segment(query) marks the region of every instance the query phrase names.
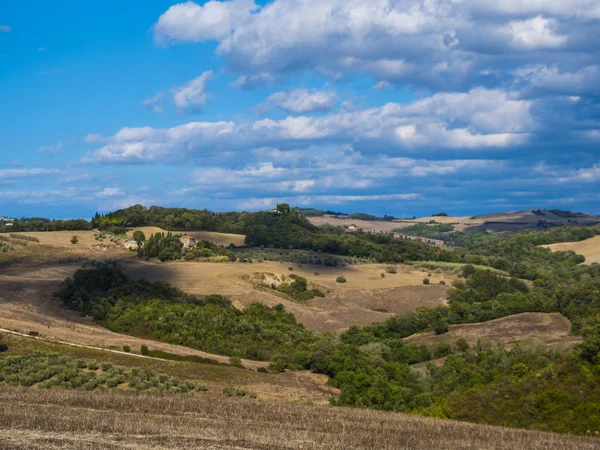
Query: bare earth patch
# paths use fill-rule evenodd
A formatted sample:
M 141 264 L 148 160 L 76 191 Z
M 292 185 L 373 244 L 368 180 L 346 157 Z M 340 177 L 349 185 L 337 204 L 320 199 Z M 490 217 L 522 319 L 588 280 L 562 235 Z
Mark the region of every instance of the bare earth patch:
M 451 325 L 448 332 L 437 336 L 432 332 L 412 335 L 404 339 L 405 341 L 418 344 L 433 345 L 443 342 L 452 343 L 461 337 L 471 344 L 479 340 L 499 342 L 509 345 L 516 342 L 535 341 L 543 342 L 549 345 L 569 345 L 582 341 L 581 336 L 570 336 L 571 324 L 565 317 L 558 313 L 522 313 L 482 323 Z

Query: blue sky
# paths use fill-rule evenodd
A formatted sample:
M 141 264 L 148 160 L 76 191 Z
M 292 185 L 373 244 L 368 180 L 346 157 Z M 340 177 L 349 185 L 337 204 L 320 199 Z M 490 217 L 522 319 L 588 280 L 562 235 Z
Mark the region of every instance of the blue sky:
M 534 208 L 559 208 L 600 214 L 600 4 L 597 0 L 508 0 L 504 2 L 420 0 L 282 0 L 264 1 L 242 0 L 179 3 L 166 1 L 91 2 L 7 0 L 0 3 L 0 216 L 85 217 L 138 203 L 222 210 L 255 210 L 269 208 L 284 200 L 294 205 L 400 216 L 425 215 L 441 211 L 459 215 Z

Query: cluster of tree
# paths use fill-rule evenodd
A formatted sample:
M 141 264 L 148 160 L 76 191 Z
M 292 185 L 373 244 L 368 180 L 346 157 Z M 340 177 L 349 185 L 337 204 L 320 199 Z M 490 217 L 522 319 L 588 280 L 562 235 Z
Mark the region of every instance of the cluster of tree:
M 281 305 L 270 308 L 262 304 L 250 304 L 242 311 L 232 306 L 227 298 L 217 295 L 212 295 L 201 298 L 189 295 L 163 282 L 152 283 L 144 280 L 130 280 L 119 268 L 112 265 L 101 265 L 95 268 L 78 270 L 73 277 L 66 279 L 57 295 L 67 307 L 92 316 L 113 331 L 122 332 L 220 354 L 267 361 L 275 354 L 288 354 L 305 348 L 316 339 L 313 333 L 307 330 Z
M 206 258 L 222 257 L 226 260 L 233 261 L 237 259 L 236 254 L 222 246 L 206 241 L 200 241 L 185 249 L 181 241 L 182 235 L 178 234 L 158 232 L 151 235 L 149 239 L 145 241 L 145 235 L 139 230 L 134 232 L 133 237 L 138 243 L 138 256 L 148 258 L 157 258 L 163 261 L 171 261 L 178 260 L 183 258 L 188 261 Z
M 315 297 L 324 297 L 323 293 L 317 289 L 308 289 L 308 282 L 306 278 L 293 274 L 289 277 L 294 281 L 283 283 L 277 286 L 273 285 L 272 287 L 278 291 L 288 296 L 294 300 L 303 301 L 309 300 Z
M 66 231 L 70 230 L 74 231 L 85 230 L 91 230 L 91 223 L 83 219 L 63 220 L 52 220 L 41 218 L 21 218 L 23 219 L 16 220 L 10 225 L 4 224 L 4 226 L 0 227 L 0 233 L 8 233 L 36 231 Z
M 403 228 L 399 228 L 392 231 L 407 235 L 425 237 L 431 239 L 438 239 L 442 240 L 446 237 L 446 233 L 452 232 L 454 229 L 453 225 L 447 224 L 428 224 L 422 223 Z

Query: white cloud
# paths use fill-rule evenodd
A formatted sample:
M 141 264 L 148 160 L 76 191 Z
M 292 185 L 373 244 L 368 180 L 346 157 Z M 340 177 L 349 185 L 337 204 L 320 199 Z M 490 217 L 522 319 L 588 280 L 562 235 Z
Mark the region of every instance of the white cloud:
M 61 152 L 64 146 L 62 142 L 59 142 L 54 145 L 46 146 L 42 146 L 38 148 L 38 152 L 42 153 L 46 153 L 55 154 Z
M 585 53 L 590 61 L 598 59 L 593 43 L 600 30 L 600 6 L 596 0 L 509 0 L 505 2 L 416 0 L 274 0 L 258 7 L 252 0 L 219 2 L 212 0 L 201 6 L 189 2 L 173 6 L 159 18 L 155 28 L 155 36 L 158 42 L 197 42 L 209 40 L 218 40 L 217 53 L 227 58 L 228 69 L 239 75 L 236 85 L 250 88 L 282 79 L 298 72 L 310 71 L 335 80 L 343 79 L 350 73 L 368 73 L 374 77 L 376 88 L 388 87 L 384 83 L 421 86 L 449 91 L 473 86 L 483 72 L 492 73 L 504 78 L 509 76 L 505 68 L 520 65 L 524 60 L 531 64 L 549 64 L 559 61 L 577 61 Z
M 374 90 L 375 89 L 380 90 L 386 90 L 392 87 L 392 84 L 386 81 L 380 81 L 373 85 Z
M 584 94 L 595 95 L 600 94 L 600 85 L 598 81 L 600 78 L 600 65 L 592 65 L 582 67 L 573 71 L 560 71 L 557 64 L 549 65 L 532 65 L 521 67 L 515 71 L 515 87 L 523 90 L 525 94 L 537 94 L 547 92 L 557 94 L 569 95 L 571 101 L 578 101 L 581 99 L 575 94 L 586 95 Z
M 12 31 L 11 27 L 7 25 L 0 25 L 0 33 L 8 33 Z
M 270 95 L 264 103 L 257 109 L 262 110 L 267 110 L 271 107 L 277 107 L 285 111 L 298 114 L 319 111 L 327 111 L 333 108 L 337 99 L 337 95 L 335 91 L 329 90 L 330 91 L 302 88 L 294 88 L 284 92 L 278 92 Z
M 32 168 L 34 169 L 8 169 L 0 170 L 0 179 L 10 179 L 30 177 L 41 176 L 53 175 L 57 175 L 61 173 L 61 170 L 57 169 Z
M 95 193 L 94 195 L 97 197 L 114 197 L 121 196 L 125 195 L 122 189 L 120 188 L 116 188 L 109 187 L 105 188 L 101 191 Z
M 236 27 L 250 19 L 250 12 L 258 9 L 253 0 L 210 1 L 207 2 L 202 6 L 190 1 L 172 6 L 160 17 L 154 28 L 156 42 L 160 43 L 172 41 L 190 41 L 197 42 L 224 38 Z
M 206 86 L 207 81 L 213 78 L 213 71 L 205 71 L 204 73 L 186 84 L 174 89 L 173 92 L 173 100 L 177 108 L 181 112 L 200 112 L 204 107 L 207 101 Z
M 564 45 L 566 41 L 566 36 L 556 34 L 556 30 L 558 26 L 557 20 L 553 19 L 548 19 L 541 16 L 536 17 L 524 20 L 512 21 L 508 23 L 507 28 L 511 35 L 514 45 L 521 48 L 530 49 L 558 48 Z
M 160 104 L 164 94 L 162 91 L 157 93 L 154 97 L 145 99 L 142 104 L 145 108 L 149 109 L 155 113 L 162 114 L 164 111 L 161 104 Z
M 558 181 L 562 183 L 568 183 L 579 182 L 581 183 L 596 182 L 600 181 L 600 165 L 596 164 L 591 167 L 578 169 L 572 172 L 567 176 L 558 178 Z
M 212 153 L 235 151 L 254 147 L 285 146 L 300 142 L 309 144 L 327 141 L 342 143 L 361 142 L 385 145 L 392 151 L 402 149 L 453 148 L 479 148 L 510 147 L 526 142 L 531 131 L 535 129 L 536 123 L 531 112 L 532 101 L 514 99 L 504 91 L 498 90 L 475 89 L 466 93 L 439 94 L 408 104 L 390 103 L 381 107 L 362 110 L 337 112 L 318 117 L 302 116 L 287 117 L 281 120 L 263 119 L 252 122 L 244 121 L 218 122 L 192 122 L 168 129 L 140 128 L 124 128 L 113 136 L 101 139 L 105 145 L 83 157 L 83 162 L 130 163 L 151 162 L 160 160 L 179 161 Z

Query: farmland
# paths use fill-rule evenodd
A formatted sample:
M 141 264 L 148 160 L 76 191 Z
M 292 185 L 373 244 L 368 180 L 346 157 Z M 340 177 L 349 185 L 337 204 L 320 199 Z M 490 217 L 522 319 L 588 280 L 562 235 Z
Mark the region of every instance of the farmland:
M 50 445 L 66 449 L 119 448 L 142 449 L 160 448 L 265 449 L 273 448 L 288 449 L 412 449 L 453 448 L 491 450 L 535 449 L 544 450 L 590 450 L 598 447 L 597 438 L 563 436 L 534 431 L 517 430 L 424 418 L 411 415 L 356 409 L 332 408 L 298 404 L 274 404 L 245 398 L 229 398 L 210 395 L 188 396 L 165 396 L 111 392 L 45 391 L 10 388 L 0 388 L 0 440 L 9 448 L 43 449 Z
M 571 242 L 552 244 L 544 246 L 554 251 L 572 251 L 585 257 L 585 264 L 600 263 L 600 236 L 595 236 L 595 237 L 578 242 Z

